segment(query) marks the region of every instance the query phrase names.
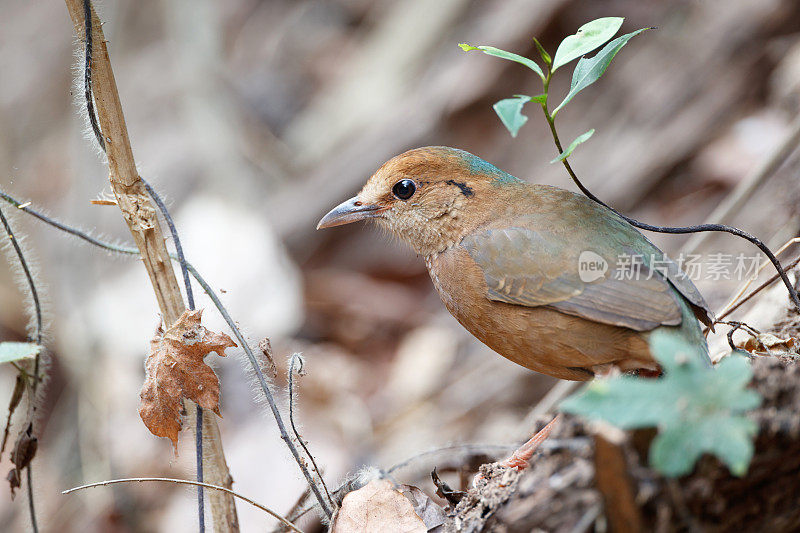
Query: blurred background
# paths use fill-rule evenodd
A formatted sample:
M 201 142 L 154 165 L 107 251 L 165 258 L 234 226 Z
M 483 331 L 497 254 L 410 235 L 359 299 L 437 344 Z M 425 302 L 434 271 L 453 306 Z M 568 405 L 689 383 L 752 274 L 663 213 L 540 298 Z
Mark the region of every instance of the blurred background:
M 800 103 L 800 4 L 793 0 L 437 0 L 139 0 L 105 0 L 98 5 L 140 174 L 167 197 L 189 259 L 215 288 L 254 344 L 269 336 L 280 372 L 274 384 L 284 386 L 287 355 L 304 352 L 308 374 L 300 381 L 297 408 L 304 435 L 333 486 L 366 463 L 386 468 L 418 452 L 455 442 L 520 443 L 534 426 L 530 412 L 556 381 L 509 363 L 477 342 L 446 313 L 432 287 L 422 260 L 373 228 L 356 225 L 317 232 L 314 225 L 328 209 L 353 194 L 385 160 L 409 148 L 445 144 L 470 151 L 521 178 L 574 189 L 562 167 L 548 163 L 556 154 L 545 123 L 535 107 L 516 140 L 511 138 L 490 107 L 500 98 L 541 92 L 537 76 L 519 65 L 458 49 L 457 43 L 488 44 L 534 57 L 533 35 L 553 54 L 560 40 L 594 17 L 625 16 L 624 33 L 646 26 L 659 27 L 632 40 L 600 81 L 577 97 L 558 117 L 563 141 L 596 127 L 595 136 L 576 151 L 571 163 L 590 189 L 613 206 L 650 223 L 678 225 L 702 222 L 791 132 Z M 12 220 L 38 261 L 40 285 L 46 287 L 52 362 L 34 474 L 40 527 L 45 531 L 187 531 L 196 528 L 194 489 L 163 485 L 119 485 L 62 496 L 59 491 L 87 482 L 134 476 L 194 477 L 192 435 L 183 431 L 177 457 L 167 440 L 153 437 L 138 419 L 137 406 L 148 342 L 160 318 L 145 270 L 135 260 L 111 257 L 18 213 Z M 56 2 L 0 1 L 0 188 L 57 218 L 115 242 L 131 241 L 117 207 L 89 204 L 110 191 L 104 164 L 87 136 L 82 88 L 74 89 L 81 55 L 65 6 Z M 283 513 L 292 506 L 305 486 L 254 388 L 241 353 L 230 349 L 227 358 L 208 357 L 222 379 L 222 437 L 236 490 Z M 793 155 L 734 214 L 733 223 L 761 237 L 774 249 L 798 233 L 798 157 Z M 27 318 L 24 301 L 5 262 L 0 265 L 0 340 L 23 340 Z M 28 520 L 24 491 L 13 502 L 6 491 L 0 501 L 2 529 L 26 531 Z M 699 278 L 696 282 L 715 310 L 740 286 L 738 280 Z M 756 254 L 748 244 L 725 235 L 708 239 L 697 253 Z M 429 471 L 447 457 L 421 460 L 397 476 L 430 491 Z M 264 530 L 274 523 L 260 511 L 238 503 L 243 531 Z M 687 239 L 683 236 L 649 235 L 674 257 Z M 0 405 L 10 396 L 16 371 L 0 366 Z M 200 298 L 208 328 L 226 330 L 207 299 Z M 570 68 L 553 81 L 552 94 L 566 94 Z

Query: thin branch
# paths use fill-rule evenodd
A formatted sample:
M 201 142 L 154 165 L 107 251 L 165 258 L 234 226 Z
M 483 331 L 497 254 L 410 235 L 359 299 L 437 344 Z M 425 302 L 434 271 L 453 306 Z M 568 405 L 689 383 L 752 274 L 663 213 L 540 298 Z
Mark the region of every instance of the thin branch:
M 736 304 L 731 306 L 716 319 L 718 320 L 724 319 L 763 290 L 779 279 L 779 275 L 775 274 L 752 291 L 746 296 L 740 300 Z M 800 264 L 800 256 L 787 265 L 787 269 L 790 270 Z
M 169 478 L 147 477 L 139 478 L 124 478 L 104 481 L 83 485 L 62 491 L 62 494 L 66 495 L 79 490 L 122 483 L 137 482 L 165 482 L 188 485 L 200 486 L 224 492 L 242 500 L 267 513 L 297 533 L 303 533 L 299 528 L 282 516 L 269 508 L 255 501 L 228 488 L 216 485 L 188 480 Z
M 33 277 L 30 267 L 6 217 L 0 208 L 0 220 L 22 268 L 34 306 L 35 322 L 35 339 L 32 339 L 38 344 L 42 344 L 42 313 L 40 299 Z
M 208 283 L 204 280 L 192 265 L 187 262 L 187 267 L 192 275 L 202 287 L 224 319 L 244 350 L 266 399 L 278 427 L 281 438 L 289 449 L 311 489 L 321 507 L 325 509 L 325 500 L 307 467 L 301 458 L 288 433 L 274 398 L 261 369 L 250 346 L 224 306 Z M 329 519 L 333 515 L 325 513 Z
M 313 456 L 307 446 L 304 440 L 297 429 L 294 418 L 294 376 L 296 371 L 298 376 L 303 375 L 304 369 L 304 360 L 299 353 L 294 353 L 291 357 L 288 373 L 289 414 L 290 424 L 295 437 L 312 463 L 312 467 L 323 487 L 331 507 L 325 509 L 326 513 L 333 511 L 337 507 L 331 495 Z M 296 364 L 300 366 L 295 370 Z
M 198 519 L 199 529 L 200 533 L 205 533 L 205 527 L 204 492 L 203 484 L 204 479 L 203 462 L 203 408 L 198 404 L 196 404 L 195 441 L 196 463 L 196 479 L 198 483 L 197 488 Z
M 759 266 L 759 267 L 752 277 L 744 284 L 723 308 L 720 313 L 722 314 L 726 313 L 731 306 L 735 304 L 738 300 L 755 280 L 764 268 L 768 265 L 765 262 L 764 264 Z M 788 248 L 794 244 L 800 242 L 800 237 L 795 237 L 790 239 L 775 251 L 776 256 L 779 255 Z M 786 269 L 791 271 L 791 266 Z
M 194 298 L 188 271 L 182 245 L 174 222 L 163 200 L 145 179 L 139 176 L 148 193 L 156 204 L 161 212 L 167 224 L 171 234 L 182 273 L 187 297 L 187 301 L 189 310 L 195 310 L 195 305 Z
M 28 464 L 26 468 L 27 487 L 28 501 L 29 512 L 31 519 L 32 532 L 36 533 L 39 531 L 36 516 L 32 485 L 33 485 L 31 464 Z
M 289 449 L 321 507 L 325 500 L 301 458 L 288 433 L 273 396 L 251 347 L 219 298 L 212 288 L 192 265 L 187 260 L 186 265 L 188 270 L 212 301 L 245 352 L 275 419 L 282 439 Z M 23 204 L 7 194 L 0 191 L 0 197 L 21 210 L 58 229 L 105 250 L 126 255 L 139 256 L 141 251 L 131 247 L 119 246 L 96 239 L 84 231 L 64 224 L 30 208 L 28 204 Z M 170 258 L 177 261 L 176 256 L 170 254 Z
M 723 324 L 731 326 L 731 329 L 727 333 L 727 340 L 730 348 L 734 351 L 738 350 L 738 347 L 734 344 L 733 335 L 738 329 L 744 329 L 753 336 L 757 338 L 760 333 L 761 332 L 743 322 L 739 321 L 729 321 L 717 320 L 716 323 Z
M 570 165 L 567 156 L 561 160 L 565 168 L 575 184 L 588 198 L 605 207 L 633 226 L 648 231 L 671 234 L 680 234 L 706 232 L 726 232 L 747 240 L 760 249 L 771 261 L 781 278 L 796 308 L 800 311 L 800 297 L 794 288 L 785 271 L 778 260 L 768 247 L 758 238 L 738 228 L 721 224 L 705 224 L 682 227 L 657 226 L 642 222 L 627 216 L 614 209 L 600 199 L 584 186 Z M 564 152 L 560 139 L 555 126 L 555 119 L 551 114 L 546 100 L 540 104 L 550 128 L 554 142 L 559 154 Z M 549 83 L 552 73 L 548 70 L 544 85 L 544 93 L 548 93 Z
M 43 333 L 42 315 L 41 304 L 38 292 L 30 267 L 6 217 L 0 208 L 0 219 L 16 255 L 23 270 L 34 306 L 35 324 L 35 342 L 41 346 Z M 32 481 L 32 470 L 30 462 L 26 467 L 27 481 L 27 496 L 32 529 L 34 533 L 38 533 L 38 525 L 36 517 Z M 31 387 L 30 400 L 31 410 L 35 412 L 35 398 L 39 379 L 40 353 L 36 354 L 34 362 L 34 379 Z

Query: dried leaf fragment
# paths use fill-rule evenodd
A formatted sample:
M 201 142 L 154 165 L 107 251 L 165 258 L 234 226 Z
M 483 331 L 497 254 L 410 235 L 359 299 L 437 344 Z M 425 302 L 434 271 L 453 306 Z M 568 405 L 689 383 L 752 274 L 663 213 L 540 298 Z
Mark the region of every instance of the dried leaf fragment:
M 446 514 L 443 508 L 422 490 L 415 486 L 404 484 L 398 487 L 399 491 L 410 501 L 416 513 L 422 520 L 429 532 L 435 530 L 441 529 L 446 519 Z
M 16 378 L 15 385 L 9 403 L 7 420 L 3 435 L 2 442 L 0 445 L 0 457 L 5 449 L 11 426 L 12 417 L 21 400 L 25 390 L 26 380 L 23 374 L 18 374 Z
M 743 343 L 739 345 L 742 349 L 754 354 L 773 355 L 797 355 L 797 340 L 793 337 L 781 338 L 769 333 L 761 333 L 754 337 L 750 337 Z
M 32 425 L 28 425 L 27 429 L 21 431 L 16 441 L 13 449 L 11 453 L 11 460 L 15 467 L 10 470 L 7 477 L 11 490 L 13 499 L 16 489 L 20 487 L 22 471 L 29 465 L 36 454 L 38 447 L 38 439 L 32 433 Z
M 393 488 L 392 484 L 386 480 L 373 480 L 365 486 L 346 495 L 333 525 L 332 533 L 426 533 L 428 529 L 423 521 L 415 511 L 409 499 Z
M 436 467 L 431 473 L 431 477 L 433 482 L 436 487 L 436 494 L 440 497 L 445 499 L 453 506 L 457 505 L 467 493 L 463 491 L 453 489 L 439 477 Z
M 145 363 L 146 376 L 140 395 L 139 413 L 145 425 L 154 435 L 171 439 L 176 448 L 181 424 L 182 397 L 191 400 L 204 408 L 212 410 L 219 416 L 219 383 L 217 375 L 202 359 L 212 351 L 223 357 L 225 348 L 237 346 L 228 335 L 207 330 L 201 323 L 202 310 L 184 312 L 178 320 L 163 333 L 160 328 L 151 342 L 151 351 Z

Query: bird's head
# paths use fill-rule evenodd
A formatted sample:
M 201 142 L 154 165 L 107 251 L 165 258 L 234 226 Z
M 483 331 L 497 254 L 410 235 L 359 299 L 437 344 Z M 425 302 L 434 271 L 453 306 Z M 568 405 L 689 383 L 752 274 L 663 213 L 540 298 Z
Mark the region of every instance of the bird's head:
M 360 220 L 374 219 L 401 239 L 409 243 L 416 252 L 425 256 L 442 251 L 460 241 L 462 237 L 492 216 L 490 210 L 482 208 L 491 196 L 491 188 L 520 181 L 481 159 L 465 151 L 446 147 L 427 147 L 412 150 L 399 155 L 385 163 L 367 182 L 357 195 L 335 207 L 320 220 L 317 229 L 341 225 Z

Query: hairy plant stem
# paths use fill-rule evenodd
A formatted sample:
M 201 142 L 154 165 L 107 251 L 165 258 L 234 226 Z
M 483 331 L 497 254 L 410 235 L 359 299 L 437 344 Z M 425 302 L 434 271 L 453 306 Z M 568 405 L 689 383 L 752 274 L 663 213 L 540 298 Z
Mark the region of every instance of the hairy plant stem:
M 7 219 L 0 208 L 0 220 L 9 239 L 22 269 L 25 277 L 34 307 L 34 320 L 35 332 L 33 336 L 36 344 L 41 345 L 43 336 L 43 326 L 41 302 L 31 269 L 20 245 Z M 26 488 L 31 525 L 34 533 L 38 533 L 38 524 L 36 519 L 32 479 L 31 463 L 26 466 Z M 39 380 L 40 353 L 37 353 L 34 360 L 34 373 L 32 379 L 31 389 L 29 389 L 30 413 L 30 424 L 34 421 L 35 401 Z M 30 433 L 30 425 L 28 429 Z
M 583 194 L 592 200 L 610 210 L 635 227 L 649 231 L 671 234 L 680 234 L 706 232 L 726 232 L 747 240 L 756 246 L 766 255 L 777 271 L 787 290 L 797 310 L 800 311 L 800 298 L 779 261 L 769 248 L 758 238 L 737 228 L 721 224 L 704 224 L 682 227 L 656 226 L 636 220 L 621 213 L 604 202 L 585 187 L 572 168 L 567 157 L 563 157 L 562 163 L 573 181 Z M 560 156 L 564 151 L 555 124 L 555 114 L 551 114 L 548 107 L 549 85 L 552 73 L 548 67 L 543 82 L 545 99 L 540 104 L 551 131 L 554 142 Z
M 311 462 L 313 469 L 322 485 L 329 503 L 330 503 L 329 511 L 336 508 L 336 504 L 331 495 L 314 458 L 297 428 L 295 423 L 294 410 L 294 380 L 295 372 L 299 377 L 304 371 L 304 364 L 303 359 L 298 352 L 291 356 L 288 375 L 289 413 L 289 418 L 291 427 L 296 439 L 305 452 Z

